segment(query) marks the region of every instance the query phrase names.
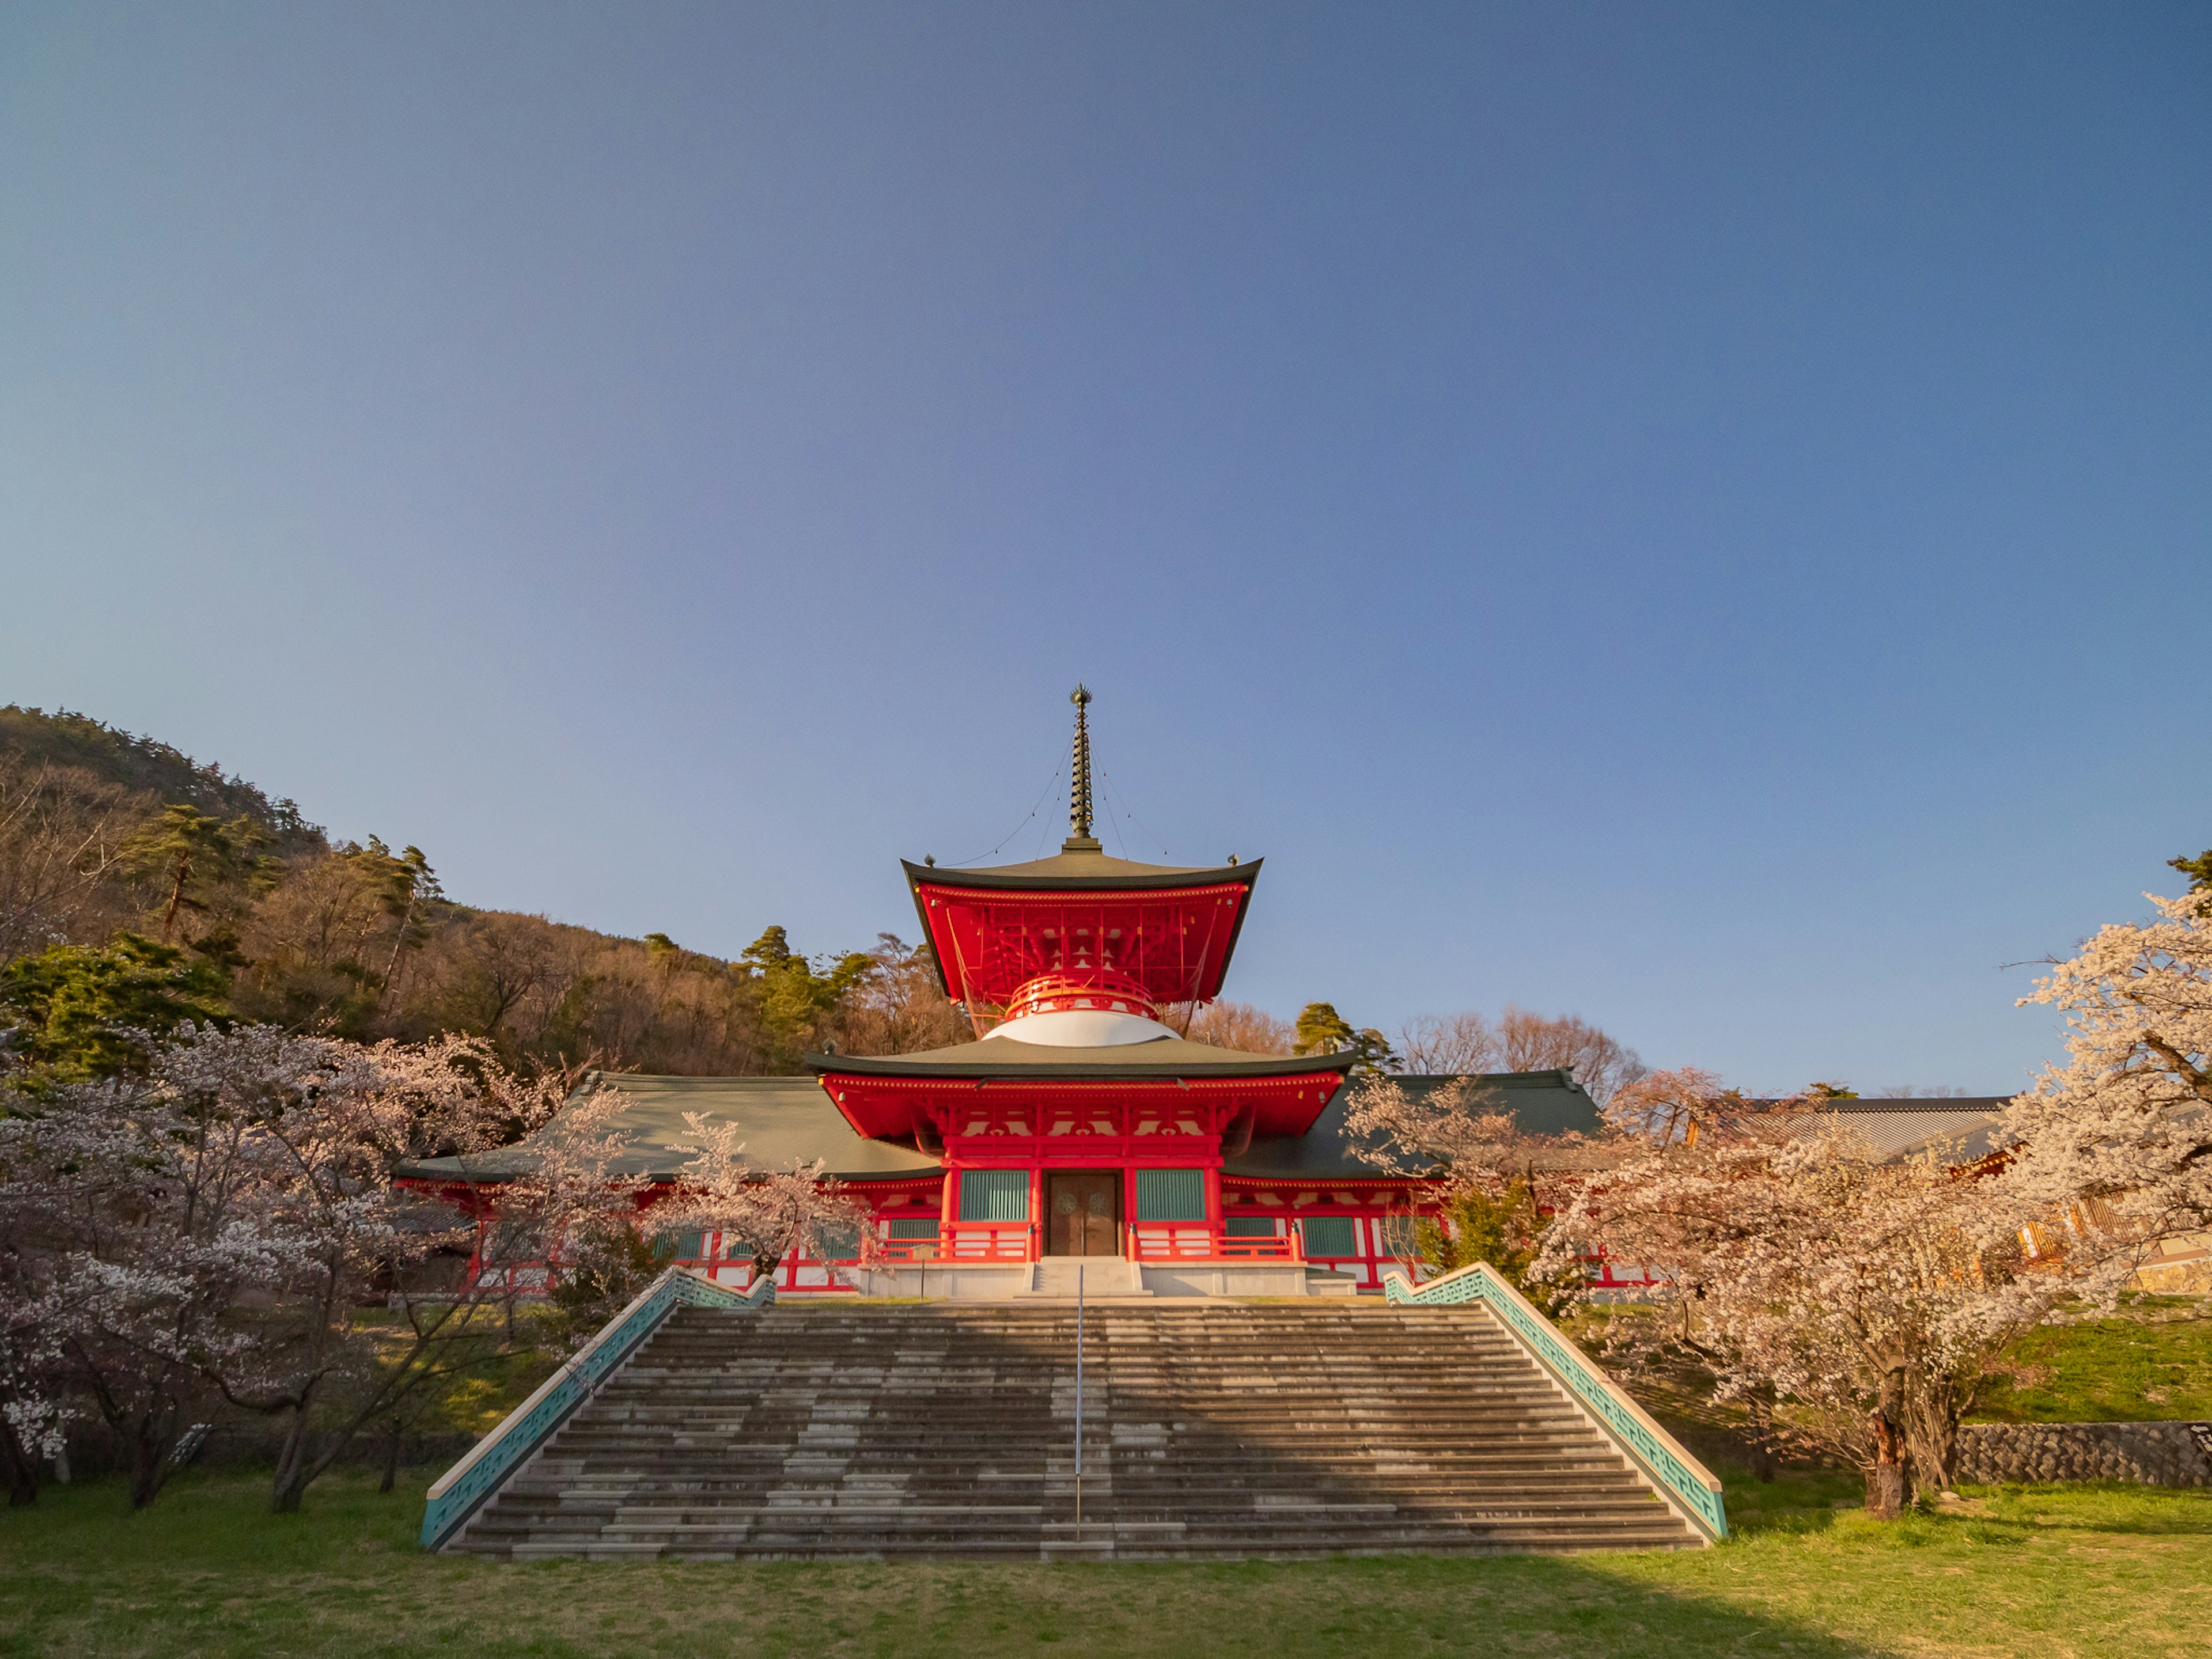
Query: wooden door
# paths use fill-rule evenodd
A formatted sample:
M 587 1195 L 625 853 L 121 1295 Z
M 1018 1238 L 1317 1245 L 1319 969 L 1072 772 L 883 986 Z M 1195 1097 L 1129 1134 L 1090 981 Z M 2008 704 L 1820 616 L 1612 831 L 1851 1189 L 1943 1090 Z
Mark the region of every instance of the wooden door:
M 1109 1256 L 1120 1255 L 1120 1172 L 1049 1173 L 1047 1177 L 1046 1206 L 1048 1212 L 1047 1253 L 1054 1255 Z

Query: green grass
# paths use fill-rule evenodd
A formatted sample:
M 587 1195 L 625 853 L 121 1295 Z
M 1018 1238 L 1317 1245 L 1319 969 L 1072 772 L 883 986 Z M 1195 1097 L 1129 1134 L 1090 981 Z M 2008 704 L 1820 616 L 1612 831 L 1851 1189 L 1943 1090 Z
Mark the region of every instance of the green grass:
M 2156 1419 L 2212 1420 L 2212 1318 L 2204 1317 L 2199 1304 L 2169 1298 L 2143 1298 L 2112 1318 L 2037 1328 L 2014 1343 L 2004 1357 L 2005 1373 L 1993 1381 L 1972 1419 L 1995 1422 L 2063 1422 Z
M 1729 1487 L 1739 1539 L 1698 1553 L 1191 1565 L 502 1564 L 423 1556 L 413 1545 L 421 1488 L 383 1499 L 350 1476 L 319 1482 L 300 1516 L 270 1516 L 259 1476 L 188 1474 L 146 1513 L 131 1516 L 113 1482 L 81 1482 L 0 1519 L 0 1654 L 86 1656 L 534 1655 L 994 1656 L 1013 1654 L 1281 1656 L 1468 1654 L 1903 1656 L 2171 1656 L 2203 1654 L 2212 1603 L 2212 1496 L 2137 1487 L 1983 1491 L 1954 1510 L 1883 1526 L 1833 1504 L 1856 1499 L 1855 1479 L 1812 1474 Z

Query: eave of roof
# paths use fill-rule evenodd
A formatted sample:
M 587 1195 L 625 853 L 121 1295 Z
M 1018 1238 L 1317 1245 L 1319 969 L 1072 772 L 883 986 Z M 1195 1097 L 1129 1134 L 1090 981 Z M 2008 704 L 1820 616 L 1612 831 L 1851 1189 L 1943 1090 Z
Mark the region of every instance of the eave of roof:
M 1045 859 L 1012 865 L 973 869 L 957 869 L 901 861 L 911 890 L 927 885 L 977 890 L 1135 892 L 1242 883 L 1249 887 L 1255 882 L 1263 860 L 1258 859 L 1221 866 L 1194 867 L 1157 866 L 1113 858 L 1102 853 L 1064 851 Z
M 1180 1078 L 1250 1078 L 1348 1073 L 1358 1058 L 1350 1052 L 1300 1056 L 1261 1055 L 1168 1036 L 1145 1042 L 1097 1048 L 1059 1047 L 1022 1042 L 1010 1037 L 994 1036 L 987 1041 L 900 1055 L 868 1057 L 807 1053 L 802 1061 L 820 1074 L 893 1078 L 1045 1079 L 1048 1079 L 1167 1082 Z

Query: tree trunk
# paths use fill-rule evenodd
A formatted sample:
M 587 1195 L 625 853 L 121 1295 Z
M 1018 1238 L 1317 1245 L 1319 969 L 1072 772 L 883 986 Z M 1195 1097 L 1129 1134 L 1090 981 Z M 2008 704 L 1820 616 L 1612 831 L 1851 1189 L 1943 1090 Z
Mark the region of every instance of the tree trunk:
M 298 1512 L 307 1482 L 305 1477 L 309 1430 L 306 1408 L 302 1407 L 292 1410 L 279 1457 L 271 1492 L 271 1510 L 280 1515 Z
M 380 1494 L 389 1493 L 394 1489 L 402 1449 L 403 1418 L 396 1413 L 392 1419 L 383 1473 L 378 1491 Z
M 1762 1483 L 1771 1484 L 1777 1477 L 1777 1460 L 1774 1454 L 1774 1434 L 1771 1407 L 1763 1392 L 1751 1401 L 1751 1425 L 1748 1437 L 1752 1467 L 1755 1478 Z
M 6 1419 L 0 1417 L 0 1453 L 4 1453 L 9 1474 L 9 1507 L 18 1508 L 35 1504 L 38 1490 L 38 1469 L 36 1461 L 27 1448 L 24 1447 Z
M 175 922 L 181 903 L 184 888 L 189 878 L 191 867 L 191 858 L 187 854 L 180 858 L 175 872 L 172 896 L 166 913 L 163 927 L 162 939 L 166 944 L 172 939 Z
M 1962 1407 L 1962 1392 L 1957 1378 L 1949 1375 L 1929 1378 L 1915 1405 L 1911 1457 L 1916 1484 L 1930 1495 L 1949 1491 L 1955 1486 Z M 1968 1388 L 1965 1396 L 1970 1398 L 1973 1390 Z
M 1905 1437 L 1899 1422 L 1904 1404 L 1904 1376 L 1899 1370 L 1885 1374 L 1879 1405 L 1870 1415 L 1876 1462 L 1867 1473 L 1865 1505 L 1867 1512 L 1881 1519 L 1892 1520 L 1900 1517 L 1908 1495 L 1904 1454 Z
M 1916 1475 L 1923 1475 L 1936 1492 L 1949 1491 L 1955 1486 L 1960 1432 L 1959 1414 L 1954 1402 L 1948 1398 L 1930 1406 L 1925 1435 L 1924 1457 L 1915 1457 Z M 1923 1471 L 1919 1466 L 1924 1462 L 1928 1467 Z
M 162 1419 L 150 1413 L 139 1419 L 130 1439 L 131 1453 L 131 1500 L 133 1510 L 143 1510 L 157 1498 L 170 1472 L 170 1459 L 174 1449 L 174 1436 L 163 1431 Z
M 1867 1471 L 1864 1507 L 1868 1514 L 1882 1520 L 1895 1520 L 1902 1516 L 1906 1502 L 1906 1480 L 1904 1465 L 1897 1463 L 1879 1463 Z

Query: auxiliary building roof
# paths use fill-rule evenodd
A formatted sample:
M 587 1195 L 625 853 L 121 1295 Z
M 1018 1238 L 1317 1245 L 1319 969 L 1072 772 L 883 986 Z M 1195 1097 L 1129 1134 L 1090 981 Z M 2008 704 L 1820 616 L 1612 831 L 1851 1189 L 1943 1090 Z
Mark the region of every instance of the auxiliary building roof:
M 1770 1108 L 1766 1113 L 1750 1112 L 1724 1126 L 1750 1135 L 1774 1127 L 1793 1139 L 1808 1139 L 1832 1125 L 1854 1131 L 1882 1160 L 1889 1163 L 1933 1152 L 1954 1166 L 1976 1163 L 2012 1144 L 2002 1115 L 2012 1097 L 1918 1098 L 1838 1097 L 1812 1103 L 1754 1103 Z
M 907 1147 L 861 1137 L 842 1117 L 814 1078 L 807 1077 L 698 1078 L 600 1073 L 596 1079 L 623 1094 L 628 1103 L 609 1129 L 629 1139 L 631 1154 L 613 1163 L 611 1172 L 673 1179 L 689 1156 L 672 1148 L 691 1138 L 684 1115 L 688 1112 L 741 1126 L 747 1159 L 764 1168 L 823 1159 L 826 1174 L 849 1180 L 937 1173 L 939 1160 Z M 465 1157 L 428 1159 L 397 1171 L 403 1177 L 447 1182 L 497 1181 L 531 1167 L 532 1141 L 527 1139 L 511 1146 Z
M 1224 1177 L 1249 1179 L 1372 1181 L 1381 1173 L 1377 1164 L 1359 1155 L 1379 1149 L 1351 1135 L 1345 1127 L 1352 1090 L 1340 1091 L 1304 1136 L 1255 1136 L 1244 1152 L 1224 1159 Z M 1567 1069 L 1532 1073 L 1484 1074 L 1474 1079 L 1492 1098 L 1484 1109 L 1510 1114 L 1521 1133 L 1546 1136 L 1578 1134 L 1596 1139 L 1606 1128 L 1596 1103 Z M 1390 1080 L 1415 1099 L 1446 1087 L 1455 1079 L 1449 1076 L 1398 1075 Z M 1601 1160 L 1603 1149 L 1592 1146 L 1586 1153 L 1573 1148 L 1545 1149 L 1536 1154 L 1537 1161 L 1583 1166 Z

